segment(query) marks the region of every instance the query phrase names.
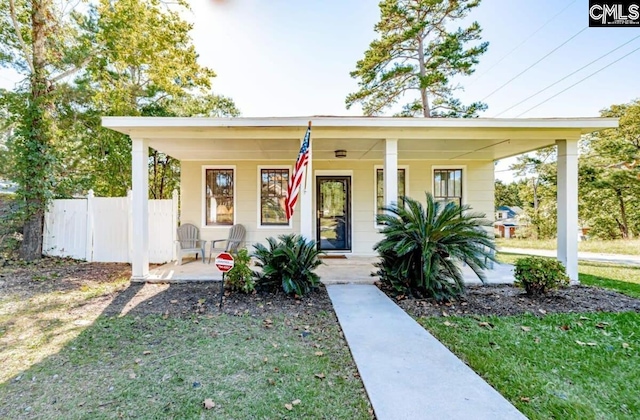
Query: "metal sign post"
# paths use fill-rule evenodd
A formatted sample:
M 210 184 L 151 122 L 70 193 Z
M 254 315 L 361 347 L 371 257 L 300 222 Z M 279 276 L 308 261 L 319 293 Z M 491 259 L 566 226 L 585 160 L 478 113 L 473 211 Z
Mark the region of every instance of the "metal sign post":
M 229 271 L 234 267 L 234 260 L 233 256 L 229 253 L 223 252 L 218 255 L 215 260 L 215 264 L 218 269 L 222 272 L 222 278 L 220 296 L 220 310 L 222 310 L 224 290 L 225 274 Z
M 222 274 L 222 278 L 220 294 L 220 301 L 219 305 L 220 311 L 222 311 L 223 301 L 224 290 L 225 276 L 226 273 L 224 271 Z

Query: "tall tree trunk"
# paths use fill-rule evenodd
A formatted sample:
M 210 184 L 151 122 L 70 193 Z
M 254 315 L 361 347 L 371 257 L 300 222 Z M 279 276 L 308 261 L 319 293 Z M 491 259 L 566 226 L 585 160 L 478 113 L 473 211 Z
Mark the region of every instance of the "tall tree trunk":
M 42 254 L 43 226 L 44 212 L 43 210 L 36 210 L 26 221 L 23 228 L 23 238 L 20 251 L 21 258 L 30 261 L 41 258 Z M 35 207 L 43 205 L 40 201 L 33 200 L 27 205 Z
M 541 224 L 539 212 L 539 201 L 537 191 L 538 186 L 536 178 L 532 178 L 533 205 L 534 217 L 532 221 L 534 225 L 535 229 L 535 239 L 541 239 L 541 228 L 540 224 Z
M 421 98 L 423 113 L 423 117 L 430 118 L 431 116 L 431 112 L 426 89 L 423 85 L 423 81 L 426 75 L 424 48 L 423 42 L 422 35 L 421 33 L 418 42 L 419 71 L 420 77 L 420 90 Z
M 154 149 L 152 155 L 153 153 L 153 178 L 151 183 L 150 181 L 151 191 L 152 195 L 154 199 L 158 199 L 157 189 L 158 167 L 158 151 Z
M 164 155 L 163 165 L 162 170 L 162 175 L 160 187 L 160 197 L 161 199 L 165 199 L 168 197 L 165 197 L 164 188 L 167 175 L 167 168 L 169 163 L 169 157 L 166 155 Z
M 616 196 L 618 200 L 621 220 L 616 219 L 623 239 L 629 239 L 629 229 L 627 216 L 626 211 L 626 206 L 622 195 L 622 191 L 619 189 L 615 189 Z
M 47 197 L 47 179 L 39 179 L 47 176 L 50 164 L 49 153 L 50 132 L 47 120 L 51 105 L 49 95 L 50 91 L 46 68 L 46 57 L 45 44 L 47 36 L 47 15 L 50 11 L 51 0 L 33 0 L 31 9 L 32 55 L 33 70 L 30 82 L 31 91 L 28 112 L 24 122 L 27 150 L 23 151 L 25 155 L 27 163 L 33 165 L 29 169 L 36 179 L 32 184 L 28 183 L 24 184 L 28 217 L 23 228 L 23 238 L 20 254 L 26 260 L 33 260 L 42 257 L 43 223 L 43 218 Z

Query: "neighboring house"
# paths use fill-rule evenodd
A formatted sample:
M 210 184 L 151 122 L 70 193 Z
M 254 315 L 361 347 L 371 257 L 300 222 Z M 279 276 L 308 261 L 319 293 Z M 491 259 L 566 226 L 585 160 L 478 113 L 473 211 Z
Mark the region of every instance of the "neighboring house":
M 516 236 L 516 232 L 519 227 L 523 225 L 522 221 L 520 216 L 523 214 L 523 210 L 517 206 L 501 206 L 496 209 L 494 226 L 496 235 L 497 235 L 503 238 L 513 238 Z
M 578 234 L 578 240 L 581 241 L 585 241 L 589 239 L 589 233 L 591 229 L 591 228 L 588 224 L 584 223 L 583 223 L 579 225 Z
M 558 258 L 564 263 L 571 278 L 577 280 L 577 243 L 575 235 L 578 225 L 577 192 L 577 170 L 578 140 L 584 134 L 618 126 L 618 119 L 592 118 L 529 119 L 481 119 L 352 117 L 231 118 L 103 117 L 103 126 L 130 136 L 132 140 L 133 218 L 132 270 L 134 279 L 144 279 L 148 274 L 149 223 L 148 218 L 148 149 L 152 147 L 181 161 L 181 222 L 197 224 L 205 240 L 225 238 L 232 223 L 240 223 L 246 226 L 248 243 L 264 242 L 267 237 L 290 233 L 298 233 L 317 241 L 323 251 L 356 255 L 373 255 L 372 247 L 381 237 L 376 221 L 379 205 L 397 202 L 399 196 L 407 195 L 423 201 L 425 191 L 432 192 L 437 199 L 467 204 L 491 218 L 494 214 L 494 161 L 553 145 L 558 145 Z M 280 205 L 309 120 L 313 122 L 309 166 L 293 219 L 287 222 Z

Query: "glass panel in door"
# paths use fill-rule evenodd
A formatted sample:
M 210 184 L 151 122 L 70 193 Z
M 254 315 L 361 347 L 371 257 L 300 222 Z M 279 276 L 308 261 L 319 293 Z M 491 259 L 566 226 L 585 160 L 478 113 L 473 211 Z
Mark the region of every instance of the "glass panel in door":
M 338 250 L 342 251 L 351 250 L 350 223 L 350 177 L 346 176 L 328 176 L 317 178 L 317 240 L 319 249 L 325 251 Z

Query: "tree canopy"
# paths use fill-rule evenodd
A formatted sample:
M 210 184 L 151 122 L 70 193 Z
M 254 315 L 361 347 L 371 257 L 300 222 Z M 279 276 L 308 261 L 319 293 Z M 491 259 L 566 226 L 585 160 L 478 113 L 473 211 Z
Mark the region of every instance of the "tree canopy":
M 602 111 L 600 116 L 620 118 L 620 128 L 601 131 L 586 138 L 583 144 L 583 154 L 580 160 L 580 206 L 581 216 L 588 222 L 596 235 L 607 238 L 630 238 L 640 234 L 640 99 L 627 104 L 615 105 Z
M 579 169 L 579 218 L 582 227 L 589 229 L 589 236 L 605 239 L 624 239 L 636 237 L 640 234 L 640 99 L 629 103 L 613 105 L 601 112 L 601 116 L 620 118 L 619 128 L 600 131 L 584 137 L 580 142 Z M 516 194 L 523 208 L 528 228 L 518 233 L 531 237 L 548 238 L 556 235 L 556 219 L 557 171 L 555 146 L 519 157 L 512 167 L 520 178 L 518 182 L 505 185 L 496 180 L 496 207 L 509 201 L 515 201 Z
M 480 0 L 382 0 L 379 5 L 381 16 L 374 30 L 380 36 L 371 43 L 363 58 L 357 62 L 356 69 L 350 75 L 358 80 L 359 90 L 348 95 L 346 99 L 347 109 L 357 103 L 361 103 L 365 116 L 378 115 L 401 101 L 407 101 L 399 115 L 433 117 L 437 116 L 458 117 L 476 116 L 477 112 L 486 109 L 486 105 L 480 102 L 464 105 L 454 95 L 454 91 L 460 87 L 453 84 L 453 77 L 471 75 L 480 57 L 488 48 L 488 42 L 478 42 L 481 38 L 481 27 L 476 21 L 464 28 L 451 29 L 454 23 L 466 17 L 470 11 L 479 5 Z
M 519 195 L 519 190 L 523 181 L 519 183 L 514 182 L 506 184 L 499 180 L 495 180 L 495 208 L 503 206 L 514 207 L 512 206 L 522 207 L 522 200 Z
M 192 25 L 182 19 L 180 12 L 188 9 L 188 2 L 181 0 L 167 4 L 159 0 L 91 0 L 86 2 L 41 0 L 11 0 L 0 4 L 0 66 L 13 68 L 25 78 L 13 91 L 0 91 L 0 112 L 8 148 L 3 154 L 2 176 L 18 183 L 18 202 L 23 203 L 21 215 L 25 223 L 22 255 L 30 259 L 40 257 L 43 213 L 50 198 L 84 193 L 92 187 L 98 195 L 124 195 L 131 184 L 131 143 L 127 136 L 102 128 L 100 117 L 106 115 L 153 115 L 176 116 L 205 115 L 230 116 L 240 114 L 232 100 L 211 93 L 211 80 L 215 75 L 214 71 L 200 64 L 190 36 Z M 150 163 L 150 195 L 166 199 L 177 184 L 179 173 L 178 162 L 152 149 Z

